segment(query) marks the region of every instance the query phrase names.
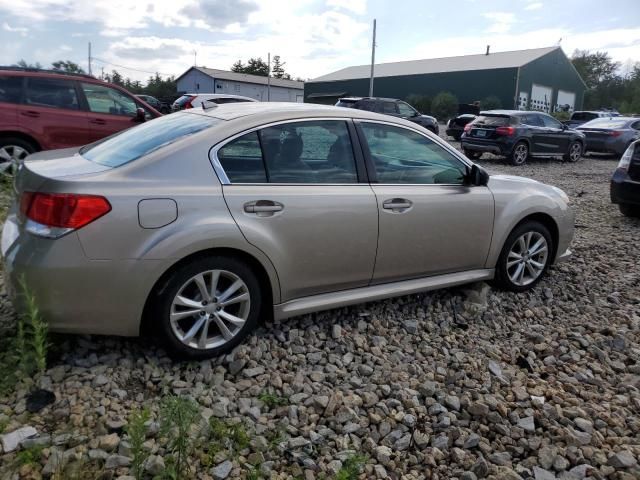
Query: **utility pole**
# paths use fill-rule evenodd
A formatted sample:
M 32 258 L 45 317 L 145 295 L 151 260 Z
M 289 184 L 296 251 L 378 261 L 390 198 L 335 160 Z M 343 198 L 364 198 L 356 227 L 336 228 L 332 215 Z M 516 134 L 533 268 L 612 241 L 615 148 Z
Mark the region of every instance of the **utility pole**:
M 197 51 L 195 50 L 193 51 L 194 55 L 194 67 L 198 66 L 197 65 Z
M 376 18 L 373 21 L 373 29 L 372 50 L 371 65 L 370 76 L 369 93 L 369 97 L 373 97 L 374 75 L 375 54 L 376 42 Z
M 270 78 L 271 66 L 271 60 L 270 51 L 268 54 L 268 66 L 267 77 L 268 81 L 267 86 L 267 100 L 269 103 L 270 99 L 270 82 L 271 76 Z
M 91 59 L 91 42 L 89 42 L 88 45 L 88 74 L 91 75 L 92 75 L 92 68 L 91 64 L 92 60 Z

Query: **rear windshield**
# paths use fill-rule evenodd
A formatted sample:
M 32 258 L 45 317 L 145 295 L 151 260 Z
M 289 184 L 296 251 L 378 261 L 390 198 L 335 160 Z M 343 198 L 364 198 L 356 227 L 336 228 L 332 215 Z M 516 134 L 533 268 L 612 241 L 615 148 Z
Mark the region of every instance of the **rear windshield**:
M 608 129 L 621 129 L 626 127 L 628 120 L 620 120 L 608 118 L 597 118 L 586 123 L 581 126 L 586 128 L 590 127 Z
M 138 126 L 125 130 L 98 143 L 89 145 L 80 150 L 80 154 L 85 158 L 96 163 L 111 167 L 117 167 L 137 159 L 183 138 L 211 127 L 222 120 L 201 115 L 191 114 L 172 114 L 148 121 Z
M 356 104 L 356 100 L 350 100 L 340 99 L 336 104 L 335 106 L 351 108 L 355 108 Z
M 194 95 L 184 95 L 180 97 L 173 103 L 175 104 L 182 107 L 183 106 L 191 99 L 195 97 Z
M 571 120 L 586 121 L 593 119 L 598 117 L 598 114 L 589 112 L 574 112 L 571 117 Z
M 511 122 L 511 118 L 508 116 L 497 116 L 481 115 L 476 118 L 473 122 L 474 125 L 479 126 L 505 126 L 516 122 Z

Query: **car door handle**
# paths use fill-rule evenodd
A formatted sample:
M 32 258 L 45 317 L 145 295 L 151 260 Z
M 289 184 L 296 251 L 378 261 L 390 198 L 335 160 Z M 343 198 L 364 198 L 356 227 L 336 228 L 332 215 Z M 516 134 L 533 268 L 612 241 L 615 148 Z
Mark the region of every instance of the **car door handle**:
M 40 113 L 36 111 L 24 111 L 20 113 L 24 116 L 32 118 L 36 118 L 40 117 Z
M 247 213 L 257 214 L 259 216 L 270 216 L 277 212 L 284 210 L 284 205 L 278 202 L 267 200 L 259 200 L 257 201 L 249 202 L 244 204 L 244 211 Z
M 90 123 L 97 125 L 105 125 L 106 123 L 106 121 L 102 119 L 92 119 L 91 118 Z
M 413 203 L 409 200 L 401 198 L 393 198 L 383 202 L 383 209 L 390 210 L 395 213 L 401 213 L 411 208 Z

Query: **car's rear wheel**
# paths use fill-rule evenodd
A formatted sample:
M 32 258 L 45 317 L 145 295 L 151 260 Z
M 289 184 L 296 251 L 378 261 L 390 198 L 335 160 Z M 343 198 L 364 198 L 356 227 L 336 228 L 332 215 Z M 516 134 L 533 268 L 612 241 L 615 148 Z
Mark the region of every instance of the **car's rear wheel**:
M 525 164 L 528 158 L 529 154 L 529 148 L 526 142 L 518 142 L 514 147 L 508 158 L 512 165 L 519 166 Z
M 475 151 L 467 149 L 464 149 L 464 153 L 466 157 L 472 160 L 476 160 L 480 158 L 482 156 L 482 152 Z
M 583 152 L 583 148 L 581 142 L 572 142 L 569 146 L 568 152 L 564 155 L 564 160 L 570 162 L 574 163 L 578 161 L 581 157 Z
M 242 341 L 256 326 L 261 308 L 262 298 L 259 282 L 252 269 L 243 262 L 235 258 L 215 256 L 196 260 L 185 265 L 172 275 L 161 296 L 160 311 L 162 326 L 161 330 L 169 348 L 174 354 L 182 358 L 199 359 L 209 358 L 228 352 Z
M 18 166 L 28 155 L 37 151 L 37 147 L 29 141 L 20 138 L 8 137 L 0 138 L 0 174 L 7 176 L 13 176 Z
M 551 236 L 548 229 L 541 223 L 534 221 L 526 221 L 514 229 L 506 240 L 497 263 L 494 282 L 501 288 L 517 292 L 529 290 L 539 282 L 547 270 L 552 260 L 553 245 Z
M 624 204 L 619 204 L 619 209 L 621 213 L 625 216 L 630 217 L 640 218 L 640 206 L 638 205 Z

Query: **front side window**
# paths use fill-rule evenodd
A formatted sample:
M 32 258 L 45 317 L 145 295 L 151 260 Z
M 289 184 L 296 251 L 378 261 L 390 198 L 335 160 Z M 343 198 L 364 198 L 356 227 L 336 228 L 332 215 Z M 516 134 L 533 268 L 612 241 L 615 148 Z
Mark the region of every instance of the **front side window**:
M 245 135 L 228 143 L 218 151 L 218 159 L 231 183 L 325 183 L 334 184 L 357 183 L 356 166 L 346 121 L 318 121 L 288 123 L 265 128 Z
M 416 115 L 416 110 L 406 103 L 402 102 L 398 102 L 398 109 L 401 116 L 406 117 L 412 117 Z
M 378 182 L 384 184 L 463 184 L 466 172 L 466 166 L 452 154 L 431 140 L 411 130 L 388 125 L 371 123 L 362 123 L 362 128 L 374 165 Z
M 562 128 L 562 124 L 558 121 L 552 117 L 548 115 L 540 115 L 545 127 L 550 128 L 556 129 L 560 129 Z
M 16 104 L 21 102 L 22 92 L 23 77 L 13 76 L 0 76 L 0 102 L 5 103 L 12 103 Z
M 544 125 L 539 115 L 534 114 L 530 114 L 525 116 L 521 117 L 523 123 L 524 123 L 530 126 L 543 127 Z
M 395 102 L 383 101 L 381 101 L 379 107 L 379 113 L 380 113 L 397 116 L 398 114 L 397 104 Z
M 118 90 L 105 86 L 97 84 L 86 83 L 82 83 L 82 88 L 87 99 L 90 111 L 94 113 L 109 114 L 126 116 L 130 117 L 136 115 L 137 105 L 133 99 Z
M 49 107 L 76 110 L 80 109 L 75 88 L 73 82 L 57 79 L 32 77 L 27 79 L 27 86 L 25 100 L 25 104 L 41 107 Z
M 141 157 L 191 135 L 211 127 L 222 120 L 206 116 L 191 114 L 175 114 L 161 117 L 141 124 L 135 127 L 124 130 L 100 142 L 86 146 L 79 152 L 83 157 L 94 162 L 111 167 L 117 167 Z

